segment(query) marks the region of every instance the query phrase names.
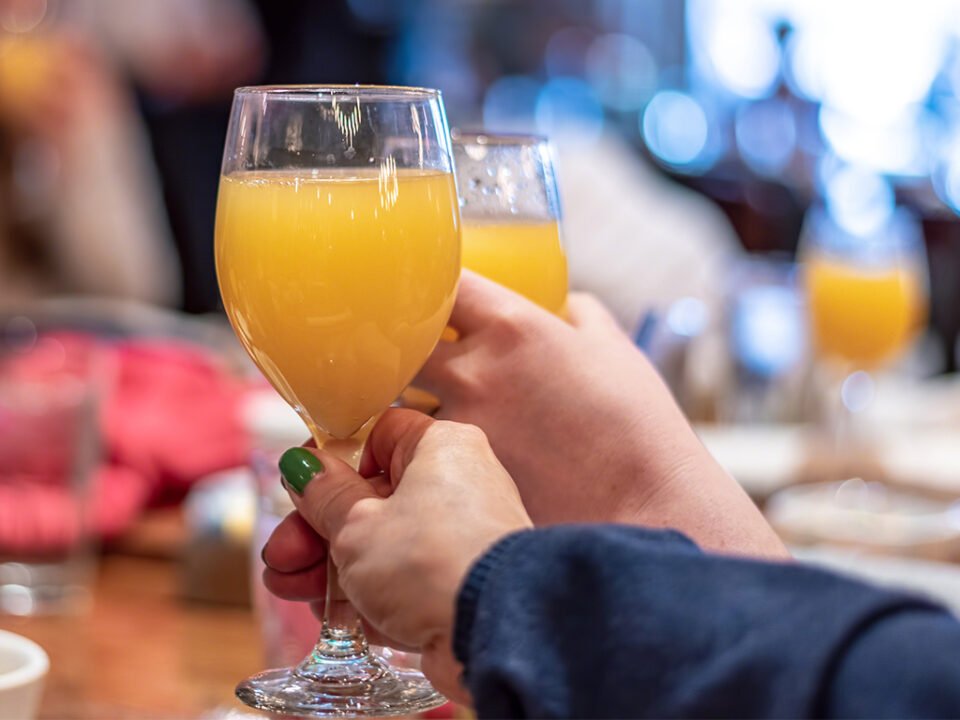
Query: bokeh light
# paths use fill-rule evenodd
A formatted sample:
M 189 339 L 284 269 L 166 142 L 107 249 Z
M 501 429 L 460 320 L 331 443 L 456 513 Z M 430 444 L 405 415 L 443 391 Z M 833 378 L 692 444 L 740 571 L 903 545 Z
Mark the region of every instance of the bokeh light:
M 579 142 L 590 142 L 595 140 L 603 133 L 604 115 L 602 105 L 590 85 L 580 79 L 562 77 L 550 80 L 541 90 L 536 102 L 535 115 L 537 132 L 550 137 L 564 138 L 568 140 L 574 139 Z
M 589 47 L 586 58 L 586 77 L 605 106 L 618 111 L 627 112 L 639 110 L 656 89 L 657 77 L 657 63 L 647 46 L 635 37 L 620 33 L 611 33 L 597 37 Z
M 888 224 L 894 214 L 895 200 L 893 192 L 888 181 L 879 175 L 861 167 L 843 167 L 836 170 L 826 181 L 823 191 L 827 210 L 838 226 L 852 235 L 864 237 L 872 235 Z
M 780 51 L 774 29 L 762 16 L 750 8 L 750 3 L 726 0 L 692 0 L 688 5 L 689 31 L 694 62 L 706 73 L 712 74 L 721 86 L 742 97 L 755 99 L 768 96 L 775 87 L 780 67 Z
M 707 118 L 703 108 L 693 97 L 688 94 L 673 90 L 666 90 L 658 93 L 651 99 L 641 118 L 641 126 L 644 139 L 649 149 L 658 159 L 671 166 L 684 167 L 697 165 L 707 145 L 708 133 Z

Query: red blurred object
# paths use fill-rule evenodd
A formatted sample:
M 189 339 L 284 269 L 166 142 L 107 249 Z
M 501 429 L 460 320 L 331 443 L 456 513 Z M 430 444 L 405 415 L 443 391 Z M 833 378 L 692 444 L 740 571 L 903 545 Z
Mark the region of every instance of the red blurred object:
M 146 506 L 179 501 L 194 481 L 211 473 L 246 464 L 250 444 L 238 412 L 246 385 L 227 371 L 215 356 L 193 345 L 173 341 L 133 340 L 110 343 L 85 335 L 59 334 L 40 337 L 37 347 L 45 343 L 57 349 L 63 371 L 70 365 L 69 359 L 96 352 L 107 371 L 100 411 L 101 463 L 94 476 L 89 497 L 90 533 L 104 540 L 116 537 L 131 525 Z M 64 472 L 66 442 L 58 442 L 58 428 L 50 426 L 49 414 L 44 425 L 18 422 L 16 441 L 24 450 L 43 443 L 44 452 L 6 452 L 9 462 L 0 462 L 0 526 L 0 547 L 43 554 L 75 542 L 82 529 L 77 522 L 76 500 L 61 483 L 44 481 Z M 5 364 L 4 373 L 16 383 L 30 382 L 48 373 L 51 353 L 31 351 Z
M 449 720 L 457 717 L 457 711 L 456 706 L 452 702 L 448 702 L 432 710 L 430 710 L 422 714 L 422 717 L 437 720 Z

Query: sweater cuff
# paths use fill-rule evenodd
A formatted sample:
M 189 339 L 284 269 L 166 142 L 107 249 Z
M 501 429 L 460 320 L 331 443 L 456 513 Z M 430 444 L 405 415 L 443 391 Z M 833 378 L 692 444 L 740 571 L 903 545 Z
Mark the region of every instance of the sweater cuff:
M 523 530 L 506 536 L 497 542 L 480 557 L 472 566 L 458 594 L 455 618 L 453 641 L 453 650 L 456 658 L 465 668 L 469 657 L 472 631 L 481 594 L 489 576 L 503 561 L 511 547 L 532 530 Z

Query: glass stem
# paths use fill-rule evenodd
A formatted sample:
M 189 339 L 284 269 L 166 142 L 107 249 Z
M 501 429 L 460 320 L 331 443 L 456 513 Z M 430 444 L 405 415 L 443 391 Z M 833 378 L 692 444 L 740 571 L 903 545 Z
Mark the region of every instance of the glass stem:
M 332 659 L 347 659 L 364 656 L 368 651 L 368 645 L 362 630 L 359 615 L 346 597 L 340 586 L 338 569 L 329 554 L 327 561 L 327 584 L 325 610 L 320 638 L 314 650 Z
M 326 561 L 327 573 L 326 599 L 320 637 L 310 654 L 297 667 L 297 674 L 330 685 L 340 686 L 367 683 L 375 680 L 386 672 L 385 664 L 370 653 L 369 645 L 364 635 L 359 615 L 347 598 L 339 584 L 339 571 L 329 553 Z M 359 466 L 364 444 L 373 422 L 371 422 L 346 441 L 333 439 L 312 427 L 316 444 L 346 462 L 356 470 Z

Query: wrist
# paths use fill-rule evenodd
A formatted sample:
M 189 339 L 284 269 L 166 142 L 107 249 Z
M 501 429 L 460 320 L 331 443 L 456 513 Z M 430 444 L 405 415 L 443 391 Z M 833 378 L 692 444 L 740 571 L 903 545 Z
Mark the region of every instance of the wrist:
M 452 645 L 455 658 L 463 665 L 466 670 L 472 644 L 473 629 L 480 600 L 489 577 L 501 567 L 511 548 L 531 530 L 522 528 L 499 539 L 471 564 L 455 597 L 455 608 L 452 638 Z

